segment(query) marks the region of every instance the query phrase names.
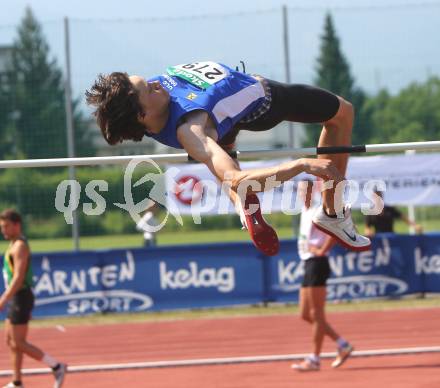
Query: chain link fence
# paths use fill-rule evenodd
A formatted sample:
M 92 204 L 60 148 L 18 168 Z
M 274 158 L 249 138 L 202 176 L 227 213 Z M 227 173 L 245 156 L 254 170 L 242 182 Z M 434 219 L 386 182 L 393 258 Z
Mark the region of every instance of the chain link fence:
M 245 63 L 246 71 L 281 81 L 286 79 L 282 8 L 264 10 L 176 17 L 143 17 L 140 9 L 139 19 L 70 19 L 70 49 L 76 137 L 76 154 L 89 156 L 170 152 L 150 140 L 114 147 L 105 144 L 85 102 L 84 91 L 91 86 L 98 73 L 122 71 L 147 77 L 163 72 L 166 66 L 196 60 L 211 60 L 234 66 Z M 290 80 L 295 83 L 313 83 L 325 15 L 330 11 L 345 56 L 350 65 L 356 84 L 372 95 L 384 88 L 393 94 L 415 81 L 422 82 L 432 75 L 440 75 L 440 35 L 437 30 L 440 17 L 440 3 L 419 2 L 388 6 L 328 8 L 308 6 L 287 8 L 288 46 L 290 54 Z M 60 74 L 47 74 L 44 70 L 23 78 L 14 66 L 12 48 L 20 39 L 18 26 L 0 26 L 0 150 L 3 159 L 67 156 L 66 118 L 64 108 L 65 41 L 63 20 L 52 21 L 36 20 L 41 27 L 41 36 L 47 44 L 47 63 Z M 41 169 L 0 171 L 0 208 L 16 207 L 24 214 L 29 234 L 34 238 L 67 237 L 72 233 L 63 216 L 54 206 L 58 184 L 69 176 L 66 169 Z M 100 216 L 87 216 L 80 212 L 80 235 L 99 235 L 137 233 L 130 216 L 113 207 Z M 109 182 L 108 192 L 102 193 L 109 203 L 123 201 L 123 170 L 119 167 L 87 167 L 76 171 L 82 190 L 79 208 L 87 201 L 83 188 L 92 180 L 104 180 Z M 240 149 L 278 147 L 288 145 L 288 127 L 283 124 L 268 133 L 240 135 L 238 145 Z M 233 226 L 238 222 L 234 219 L 225 221 L 223 227 Z M 11 79 L 22 89 L 11 90 Z M 289 225 L 289 220 L 280 220 L 281 224 Z

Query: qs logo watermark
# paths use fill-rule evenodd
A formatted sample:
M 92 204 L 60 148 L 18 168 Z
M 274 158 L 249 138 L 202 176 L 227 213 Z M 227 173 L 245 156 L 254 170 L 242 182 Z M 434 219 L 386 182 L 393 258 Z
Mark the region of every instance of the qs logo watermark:
M 159 165 L 149 158 L 138 160 L 132 160 L 127 166 L 124 173 L 124 197 L 125 203 L 113 203 L 113 205 L 127 211 L 135 223 L 139 222 L 141 218 L 141 214 L 150 209 L 156 203 L 162 206 L 166 211 L 165 217 L 161 223 L 157 225 L 143 225 L 144 230 L 155 233 L 162 228 L 167 222 L 170 212 L 166 204 L 166 194 L 160 183 L 163 173 Z M 65 220 L 67 224 L 73 224 L 73 212 L 79 210 L 80 199 L 82 188 L 80 184 L 77 180 L 63 180 L 57 187 L 55 199 L 55 208 L 64 215 Z M 88 200 L 82 204 L 82 211 L 88 216 L 98 216 L 103 214 L 107 207 L 106 199 L 99 193 L 108 192 L 109 188 L 108 182 L 101 180 L 92 180 L 85 185 L 84 193 Z M 151 189 L 148 196 L 137 203 L 134 202 L 133 189 L 147 182 L 152 182 Z M 146 164 L 149 168 L 153 167 L 154 173 L 147 173 L 133 184 L 133 175 L 136 168 L 141 164 Z M 173 215 L 179 224 L 183 224 L 182 218 L 178 212 L 173 211 Z M 169 171 L 169 173 L 178 173 L 178 168 L 177 171 Z
M 181 170 L 176 167 L 170 167 L 166 173 L 168 185 L 168 191 L 164 183 L 164 173 L 158 164 L 149 158 L 141 159 L 136 158 L 130 161 L 124 172 L 124 203 L 113 203 L 114 206 L 126 211 L 137 225 L 141 219 L 142 214 L 158 203 L 165 211 L 165 215 L 160 223 L 153 225 L 141 223 L 144 231 L 155 233 L 164 227 L 171 214 L 179 224 L 183 225 L 181 209 L 185 208 L 185 214 L 191 214 L 194 224 L 201 224 L 203 214 L 230 214 L 230 201 L 227 194 L 230 189 L 229 181 L 226 176 L 223 183 L 219 185 L 215 179 L 199 179 L 196 175 L 181 174 Z M 63 180 L 58 185 L 55 198 L 55 208 L 64 215 L 66 223 L 73 224 L 73 212 L 82 210 L 86 216 L 101 216 L 107 208 L 107 202 L 102 194 L 109 191 L 109 184 L 104 180 L 92 180 L 83 188 L 77 180 Z M 265 213 L 276 211 L 289 215 L 299 214 L 304 204 L 304 181 L 288 181 L 282 185 L 273 177 L 269 177 L 263 186 L 261 182 L 249 180 L 242 182 L 236 190 L 236 199 L 242 203 L 249 189 L 256 192 L 260 191 L 264 188 L 272 188 L 262 193 L 260 200 Z M 363 214 L 378 214 L 382 211 L 384 204 L 381 196 L 375 193 L 386 191 L 386 183 L 380 180 L 370 180 L 363 185 L 362 190 L 357 181 L 348 180 L 339 183 L 333 188 L 333 181 L 323 182 L 313 181 L 313 190 L 318 198 L 324 190 L 334 189 L 336 196 L 344 199 L 335 203 L 336 211 L 343 208 L 343 203 L 355 203 L 361 196 L 367 200 L 359 205 Z M 149 182 L 149 194 L 135 204 L 133 189 Z M 149 172 L 133 183 L 135 169 L 147 167 Z M 80 206 L 81 193 L 87 198 Z M 240 209 L 240 205 L 236 203 L 236 209 Z M 249 209 L 251 213 L 257 209 Z

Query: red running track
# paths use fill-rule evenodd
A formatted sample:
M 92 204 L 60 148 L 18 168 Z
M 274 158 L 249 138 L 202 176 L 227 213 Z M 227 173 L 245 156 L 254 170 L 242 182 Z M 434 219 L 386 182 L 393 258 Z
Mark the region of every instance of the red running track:
M 293 314 L 292 316 L 280 315 L 259 317 L 183 320 L 129 324 L 113 324 L 94 326 L 68 326 L 64 333 L 54 328 L 31 328 L 30 342 L 34 343 L 55 357 L 67 362 L 72 366 L 153 361 L 292 354 L 310 352 L 310 327 Z M 323 360 L 321 372 L 302 374 L 290 369 L 290 362 L 255 363 L 228 365 L 202 366 L 78 373 L 69 373 L 64 387 L 101 388 L 128 386 L 162 388 L 226 388 L 313 387 L 434 388 L 440 387 L 440 353 L 427 354 L 352 358 L 340 370 L 331 370 L 330 365 L 331 360 Z M 357 350 L 365 350 L 433 346 L 440 346 L 440 308 L 365 312 L 335 313 L 328 314 L 328 319 L 337 331 L 354 344 Z M 41 388 L 51 386 L 52 378 L 48 375 L 24 376 L 26 387 Z M 5 346 L 0 354 L 0 370 L 10 369 L 7 350 Z M 24 368 L 40 368 L 41 364 L 26 358 Z M 334 351 L 335 347 L 331 340 L 326 340 L 323 351 Z M 2 377 L 0 384 L 6 383 L 9 379 Z

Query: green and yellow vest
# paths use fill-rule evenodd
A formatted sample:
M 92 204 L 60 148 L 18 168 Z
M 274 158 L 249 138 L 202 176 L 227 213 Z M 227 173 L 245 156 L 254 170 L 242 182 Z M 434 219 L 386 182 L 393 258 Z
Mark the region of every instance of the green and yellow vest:
M 28 244 L 26 238 L 23 236 L 10 243 L 5 253 L 3 263 L 3 274 L 5 283 L 5 287 L 9 286 L 13 278 L 14 274 L 14 265 L 13 258 L 10 252 L 12 245 L 15 241 L 20 240 L 24 241 L 27 246 Z M 21 289 L 28 288 L 32 287 L 33 283 L 33 274 L 30 255 L 29 253 L 28 264 L 24 281 Z

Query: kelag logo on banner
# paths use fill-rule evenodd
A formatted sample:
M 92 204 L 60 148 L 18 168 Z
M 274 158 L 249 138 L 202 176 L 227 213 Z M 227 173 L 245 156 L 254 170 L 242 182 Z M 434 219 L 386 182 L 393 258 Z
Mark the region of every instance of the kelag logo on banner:
M 187 289 L 192 287 L 197 288 L 215 288 L 220 292 L 226 293 L 234 290 L 235 286 L 235 273 L 233 267 L 222 267 L 218 269 L 214 268 L 207 268 L 199 269 L 198 262 L 189 262 L 188 268 L 182 268 L 175 270 L 169 270 L 166 262 L 160 262 L 160 283 L 161 289 Z

